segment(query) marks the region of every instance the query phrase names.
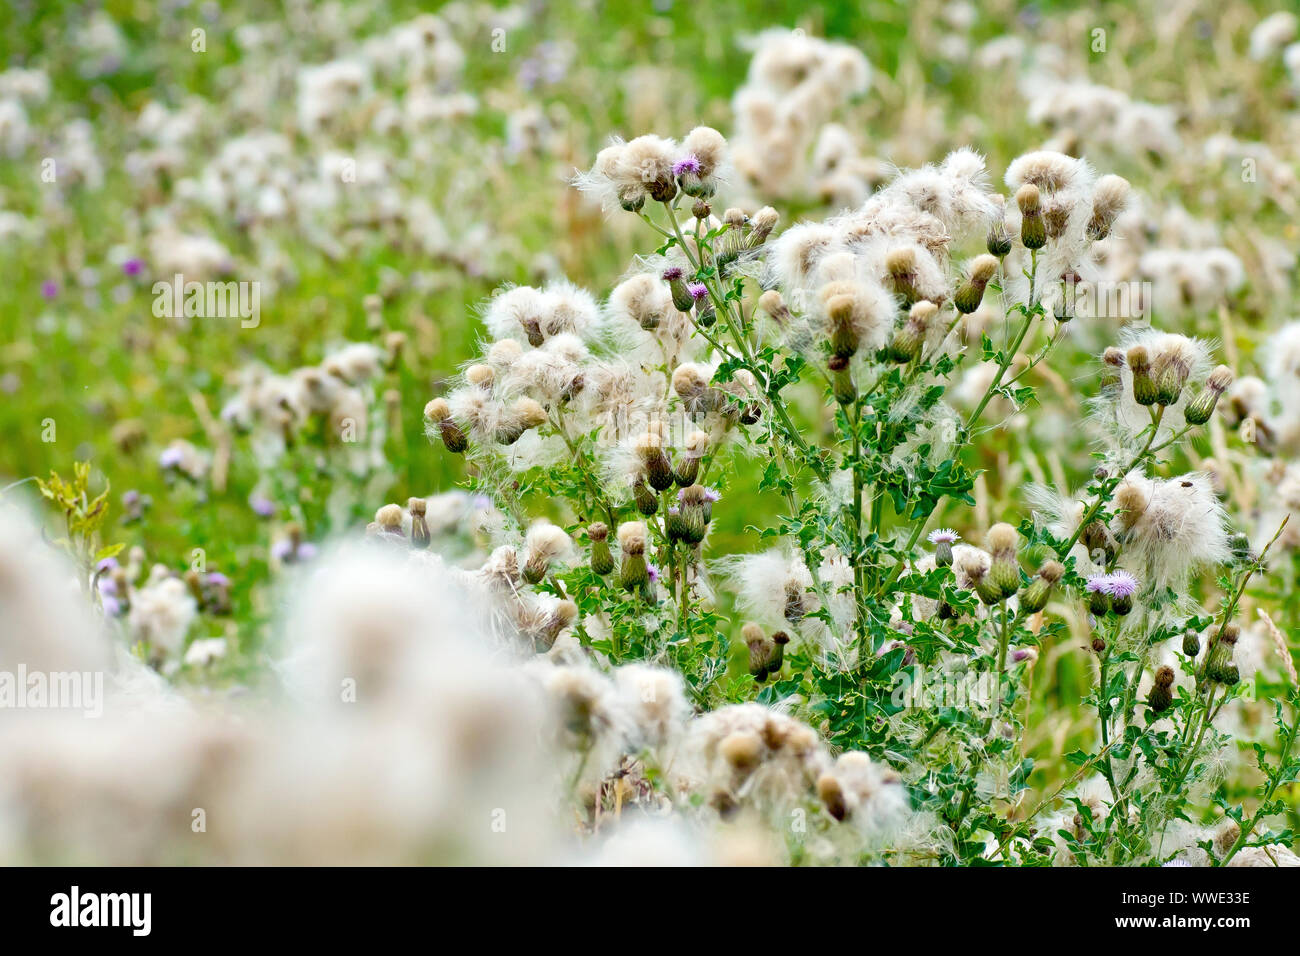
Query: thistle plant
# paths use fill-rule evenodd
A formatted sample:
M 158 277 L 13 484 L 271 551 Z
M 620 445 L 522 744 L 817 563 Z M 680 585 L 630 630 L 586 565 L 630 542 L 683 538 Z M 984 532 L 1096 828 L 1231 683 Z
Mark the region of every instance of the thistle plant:
M 575 182 L 614 214 L 638 216 L 655 243 L 602 300 L 569 282 L 501 289 L 485 307 L 490 340 L 456 385 L 425 408 L 429 437 L 448 454 L 465 456 L 472 490 L 495 500 L 503 517 L 482 575 L 496 581 L 507 621 L 544 652 L 613 668 L 646 661 L 677 670 L 698 713 L 755 705 L 781 708 L 813 726 L 824 742 L 906 785 L 908 812 L 942 824 L 942 838 L 923 847 L 900 842 L 874 850 L 896 860 L 1162 862 L 1164 831 L 1204 799 L 1212 753 L 1224 742 L 1214 718 L 1239 691 L 1230 656 L 1235 598 L 1208 614 L 1187 588 L 1205 572 L 1219 572 L 1219 589 L 1238 598 L 1270 549 L 1244 562 L 1231 550 L 1226 516 L 1205 474 L 1160 477 L 1160 468 L 1190 432 L 1208 422 L 1233 376 L 1224 366 L 1211 370 L 1207 343 L 1147 327 L 1129 329 L 1101 356 L 1089 416 L 1103 449 L 1082 493 L 1033 488 L 1017 524 L 993 524 L 978 548 L 947 527 L 926 532 L 938 518 L 970 528 L 981 434 L 1037 401 L 1026 375 L 1050 358 L 1072 323 L 1071 287 L 1129 200 L 1129 183 L 1058 152 L 1024 154 L 1005 170 L 1009 199 L 992 190 L 983 159 L 969 148 L 895 178 L 854 211 L 780 230 L 773 208 L 713 210 L 716 184 L 727 175 L 727 144 L 715 130 L 695 128 L 680 142 L 650 134 L 608 146 Z M 1096 671 L 1097 748 L 1070 755 L 1069 783 L 1103 788 L 1094 800 L 1079 789 L 1025 805 L 1034 760 L 1027 755 L 1025 718 L 1040 646 L 1067 640 L 1070 619 L 1083 618 L 1089 638 L 1079 651 Z M 782 503 L 774 522 L 748 528 L 750 547 L 738 554 L 715 553 L 709 532 L 730 505 L 728 490 L 746 474 Z M 986 683 L 979 706 L 911 707 L 898 692 L 926 672 Z M 837 778 L 822 776 L 812 789 L 832 821 L 845 818 L 845 798 Z M 745 739 L 722 753 L 742 779 L 762 762 L 762 748 Z M 1167 648 L 1191 632 L 1207 632 L 1207 650 L 1165 665 Z M 1060 797 L 1074 803 L 1070 825 L 1043 830 Z M 1295 738 L 1295 686 L 1289 687 L 1291 715 L 1279 717 L 1283 741 Z M 1294 776 L 1288 744 L 1270 781 Z M 734 791 L 725 786 L 706 798 L 725 811 Z M 981 383 L 960 408 L 955 383 Z M 733 646 L 748 663 L 732 667 Z

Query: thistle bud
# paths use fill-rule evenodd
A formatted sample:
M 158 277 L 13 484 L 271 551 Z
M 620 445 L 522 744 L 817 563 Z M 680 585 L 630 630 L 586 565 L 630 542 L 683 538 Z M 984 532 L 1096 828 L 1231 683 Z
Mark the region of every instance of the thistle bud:
M 783 329 L 788 327 L 792 320 L 792 316 L 779 291 L 772 289 L 764 292 L 759 298 L 758 307 L 770 317 L 777 326 Z
M 853 320 L 854 316 L 854 298 L 850 295 L 842 294 L 831 297 L 826 303 L 827 313 L 831 322 L 831 333 L 830 350 L 833 357 L 846 360 L 852 358 L 859 348 L 859 335 Z
M 1108 592 L 1108 581 L 1106 575 L 1098 575 L 1087 578 L 1085 588 L 1088 599 L 1089 610 L 1092 615 L 1099 617 L 1105 615 L 1110 609 L 1110 600 Z
M 1002 600 L 1001 589 L 990 579 L 988 570 L 981 560 L 968 559 L 964 558 L 961 563 L 961 570 L 970 583 L 982 603 L 987 606 L 993 606 Z
M 535 650 L 543 653 L 551 649 L 561 631 L 572 625 L 578 616 L 578 607 L 572 600 L 560 600 L 540 623 L 533 634 Z
M 527 431 L 546 421 L 546 413 L 540 404 L 529 398 L 520 398 L 505 411 L 495 433 L 496 442 L 503 445 L 512 445 Z
M 1013 245 L 1012 240 L 1006 228 L 1004 211 L 1005 197 L 996 196 L 998 210 L 993 219 L 986 237 L 986 247 L 989 254 L 1001 259 L 1010 253 Z
M 1105 641 L 1100 635 L 1094 635 L 1091 641 L 1091 649 L 1098 655 L 1104 654 L 1107 646 Z
M 802 591 L 799 585 L 793 581 L 787 581 L 785 585 L 785 602 L 783 616 L 791 625 L 796 626 L 802 621 L 805 615 L 805 611 Z
M 953 562 L 953 544 L 961 538 L 955 530 L 944 528 L 934 530 L 927 536 L 929 541 L 935 546 L 935 561 L 936 567 L 950 567 Z
M 763 632 L 761 627 L 751 622 L 745 624 L 742 629 L 742 636 L 747 646 L 749 653 L 749 673 L 758 682 L 763 682 L 767 676 L 775 645 Z
M 643 208 L 645 200 L 645 192 L 640 186 L 626 187 L 619 188 L 618 197 L 620 205 L 625 211 L 638 212 Z
M 1120 616 L 1127 615 L 1133 608 L 1133 598 L 1138 589 L 1138 581 L 1133 575 L 1125 571 L 1119 571 L 1107 576 L 1106 585 L 1107 594 L 1110 598 L 1110 608 L 1113 613 Z
M 445 399 L 436 398 L 425 404 L 424 415 L 426 421 L 436 428 L 444 446 L 450 453 L 461 454 L 468 448 L 468 439 L 464 432 L 451 418 L 449 405 Z
M 768 669 L 768 676 L 774 676 L 779 674 L 783 666 L 784 658 L 784 649 L 790 639 L 788 634 L 782 630 L 772 633 L 773 650 Z
M 1196 658 L 1200 652 L 1201 648 L 1199 637 L 1194 630 L 1189 630 L 1184 633 L 1182 641 L 1182 650 L 1185 656 L 1191 659 Z
M 681 540 L 693 545 L 700 543 L 705 537 L 712 513 L 712 500 L 717 494 L 697 484 L 686 487 L 679 492 L 679 509 L 682 526 Z
M 971 264 L 967 281 L 959 287 L 954 298 L 954 303 L 959 312 L 966 314 L 974 313 L 980 306 L 988 283 L 996 272 L 998 265 L 998 259 L 990 254 L 978 256 Z
M 1084 544 L 1089 553 L 1094 555 L 1101 551 L 1107 563 L 1115 559 L 1118 549 L 1118 543 L 1107 525 L 1099 520 L 1094 520 L 1085 528 L 1081 537 Z
M 411 542 L 413 547 L 421 549 L 428 548 L 431 543 L 431 534 L 426 521 L 427 504 L 424 498 L 412 497 L 408 500 L 407 509 L 411 516 Z
M 910 306 L 919 299 L 919 293 L 916 287 L 917 272 L 916 251 L 908 246 L 890 251 L 886 258 L 886 270 L 890 276 L 893 290 L 902 299 L 905 306 Z
M 1043 217 L 1039 189 L 1032 184 L 1028 183 L 1020 187 L 1016 194 L 1016 201 L 1022 215 L 1021 240 L 1025 248 L 1035 250 L 1043 247 L 1047 240 L 1047 232 Z
M 710 216 L 712 211 L 710 203 L 704 199 L 697 199 L 692 206 L 692 214 L 695 219 L 700 220 L 707 220 Z
M 1206 663 L 1206 675 L 1210 680 L 1228 684 L 1237 682 L 1228 680 L 1228 676 L 1236 676 L 1237 670 L 1233 660 L 1234 651 L 1240 632 L 1235 624 L 1227 624 L 1220 629 L 1216 640 L 1212 643 Z
M 1202 425 L 1209 421 L 1221 396 L 1232 383 L 1234 377 L 1232 371 L 1225 366 L 1219 365 L 1211 372 L 1206 381 L 1204 388 L 1189 402 L 1184 410 L 1184 417 L 1187 424 Z
M 1094 191 L 1092 213 L 1086 232 L 1088 239 L 1097 240 L 1106 238 L 1109 234 L 1114 222 L 1127 203 L 1131 185 L 1120 176 L 1109 174 L 1099 180 Z
M 1108 347 L 1103 354 L 1103 366 L 1099 385 L 1103 394 L 1114 394 L 1118 391 L 1122 383 L 1122 370 L 1125 363 L 1124 354 L 1120 349 L 1113 347 Z
M 637 438 L 634 444 L 634 449 L 644 468 L 650 487 L 657 491 L 664 491 L 674 484 L 674 476 L 671 464 L 663 448 L 663 441 L 660 435 L 652 432 L 647 432 Z
M 696 430 L 687 437 L 685 450 L 679 457 L 674 470 L 675 480 L 679 487 L 686 487 L 695 483 L 699 470 L 700 461 L 708 449 L 709 438 L 706 432 Z
M 758 766 L 764 744 L 758 735 L 750 732 L 736 732 L 725 737 L 719 744 L 719 753 L 731 768 L 739 773 L 747 773 Z
M 1021 594 L 1020 599 L 1020 606 L 1023 611 L 1032 614 L 1042 610 L 1046 605 L 1052 590 L 1062 577 L 1064 573 L 1064 567 L 1057 561 L 1048 561 L 1042 565 L 1037 576 Z
M 646 485 L 644 481 L 638 479 L 633 486 L 633 497 L 638 510 L 643 516 L 650 517 L 657 513 L 659 506 L 658 498 Z
M 1147 701 L 1148 708 L 1155 714 L 1162 714 L 1172 706 L 1173 700 L 1172 687 L 1175 677 L 1173 669 L 1167 666 L 1162 666 L 1156 672 L 1153 685 L 1149 693 Z
M 662 277 L 669 285 L 671 295 L 674 306 L 679 312 L 689 312 L 694 306 L 694 300 L 689 293 L 684 270 L 676 266 L 670 266 L 663 271 Z
M 749 220 L 749 231 L 746 238 L 748 248 L 756 248 L 765 242 L 779 221 L 779 215 L 773 207 L 763 206 Z
M 895 333 L 889 349 L 890 358 L 897 363 L 904 364 L 915 359 L 920 355 L 928 330 L 929 324 L 937 313 L 937 305 L 927 300 L 919 300 L 911 307 L 908 317 L 902 325 Z
M 988 578 L 1000 593 L 1000 597 L 1007 598 L 1017 593 L 1021 585 L 1020 570 L 1016 558 L 1017 532 L 1010 524 L 1000 523 L 993 526 L 988 533 L 987 544 L 991 559 L 991 563 Z
M 608 538 L 609 529 L 607 525 L 602 522 L 596 522 L 589 525 L 587 532 L 590 543 L 590 569 L 599 576 L 604 576 L 613 570 L 615 563 L 609 547 Z
M 1127 352 L 1127 362 L 1132 374 L 1134 399 L 1139 405 L 1148 406 L 1156 403 L 1159 397 L 1159 391 L 1155 381 L 1152 377 L 1150 357 L 1146 348 L 1142 346 L 1133 346 Z
M 379 527 L 380 533 L 386 536 L 396 538 L 405 538 L 402 529 L 403 511 L 399 505 L 391 503 L 385 505 L 378 509 L 375 515 L 375 522 Z
M 618 531 L 618 537 L 622 558 L 619 581 L 621 587 L 630 592 L 645 589 L 649 583 L 649 575 L 644 553 L 646 542 L 646 527 L 644 523 L 637 521 L 620 524 Z
M 539 521 L 530 527 L 525 537 L 525 548 L 528 556 L 522 574 L 524 580 L 531 584 L 536 584 L 545 578 L 549 572 L 551 563 L 558 557 L 568 553 L 571 547 L 571 541 L 567 533 L 561 528 L 546 521 Z
M 848 807 L 842 787 L 837 778 L 829 772 L 825 772 L 818 778 L 817 785 L 818 795 L 830 816 L 838 822 L 844 821 L 848 815 Z

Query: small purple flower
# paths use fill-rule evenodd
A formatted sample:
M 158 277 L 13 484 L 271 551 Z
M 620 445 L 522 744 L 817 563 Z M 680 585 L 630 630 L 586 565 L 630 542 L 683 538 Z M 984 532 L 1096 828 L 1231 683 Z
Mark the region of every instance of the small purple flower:
M 160 455 L 158 461 L 161 468 L 168 469 L 178 467 L 182 461 L 184 456 L 182 448 L 174 447 L 167 447 Z
M 1088 578 L 1085 585 L 1088 592 L 1093 593 L 1109 594 L 1109 575 L 1095 575 Z
M 221 572 L 210 572 L 207 576 L 206 580 L 209 585 L 216 587 L 227 588 L 230 584 L 229 578 Z
M 697 175 L 702 171 L 702 165 L 699 159 L 693 153 L 688 155 L 676 161 L 673 166 L 673 175 L 679 177 L 686 173 Z
M 703 283 L 693 282 L 687 284 L 686 289 L 691 298 L 697 302 L 707 297 L 708 293 L 707 286 Z
M 123 262 L 122 267 L 123 273 L 130 277 L 134 277 L 138 276 L 143 272 L 144 264 L 140 258 L 132 257 Z
M 271 549 L 272 556 L 277 560 L 284 561 L 289 558 L 293 551 L 293 544 L 289 539 L 285 538 L 274 542 Z
M 103 611 L 106 617 L 116 617 L 120 615 L 122 610 L 122 604 L 117 598 L 110 595 L 104 595 L 101 599 Z
M 115 557 L 108 557 L 97 563 L 96 570 L 102 574 L 115 569 L 119 567 L 119 563 Z
M 116 595 L 118 592 L 118 586 L 116 580 L 111 577 L 101 577 L 98 582 L 98 589 L 101 595 Z
M 661 573 L 658 567 L 652 563 L 647 563 L 647 570 L 648 578 L 651 583 L 657 583 L 660 579 Z
M 670 266 L 665 268 L 662 274 L 662 278 L 666 281 L 671 282 L 677 281 L 682 279 L 684 275 L 683 268 L 676 266 Z
M 960 536 L 955 530 L 946 528 L 941 528 L 933 530 L 927 537 L 927 540 L 933 544 L 945 543 L 952 544 L 960 540 Z
M 1119 571 L 1105 577 L 1104 590 L 1109 596 L 1117 598 L 1130 598 L 1138 591 L 1139 583 L 1135 576 L 1126 571 Z M 1088 583 L 1091 587 L 1091 578 Z
M 266 495 L 255 494 L 250 496 L 249 503 L 252 510 L 260 517 L 267 518 L 272 517 L 275 513 L 275 504 Z
M 122 503 L 124 507 L 130 509 L 136 507 L 140 502 L 140 494 L 138 490 L 132 489 L 125 492 L 122 496 Z
M 296 556 L 298 561 L 302 562 L 309 561 L 316 557 L 318 550 L 316 546 L 309 542 L 304 542 L 299 545 Z
M 53 300 L 59 295 L 59 286 L 57 282 L 53 280 L 45 280 L 41 285 L 41 296 L 47 300 Z

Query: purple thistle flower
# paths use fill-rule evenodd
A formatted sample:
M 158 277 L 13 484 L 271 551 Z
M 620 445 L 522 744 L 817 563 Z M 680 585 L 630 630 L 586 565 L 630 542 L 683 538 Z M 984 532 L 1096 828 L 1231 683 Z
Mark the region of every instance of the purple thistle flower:
M 124 274 L 130 277 L 134 277 L 138 276 L 143 272 L 144 266 L 143 260 L 136 257 L 132 257 L 123 262 L 122 269 Z
M 106 595 L 101 598 L 103 611 L 106 617 L 116 617 L 120 615 L 122 610 L 122 604 L 117 598 L 110 595 Z
M 687 283 L 687 291 L 691 298 L 697 302 L 705 298 L 708 294 L 707 286 L 703 283 L 695 282 Z
M 249 498 L 249 504 L 254 513 L 261 517 L 266 518 L 273 516 L 275 513 L 275 504 L 267 497 L 263 495 L 255 494 Z
M 285 537 L 274 542 L 271 549 L 272 556 L 277 560 L 282 561 L 288 559 L 293 552 L 293 546 L 291 541 Z
M 1090 577 L 1086 581 L 1086 590 L 1090 593 L 1096 593 L 1109 594 L 1110 575 L 1095 575 Z
M 98 582 L 98 589 L 101 595 L 116 595 L 118 592 L 118 586 L 116 581 L 111 577 L 101 577 Z
M 206 580 L 208 584 L 217 587 L 229 587 L 230 581 L 227 576 L 220 572 L 210 572 L 207 576 Z
M 689 154 L 675 162 L 672 169 L 674 176 L 681 176 L 685 173 L 689 173 L 697 175 L 702 171 L 702 165 L 699 159 L 693 154 Z
M 309 542 L 304 542 L 299 545 L 296 556 L 298 561 L 309 561 L 316 557 L 318 550 L 316 546 Z
M 158 461 L 161 468 L 168 469 L 178 467 L 183 459 L 183 449 L 176 447 L 167 447 L 159 456 Z
M 648 578 L 651 583 L 657 583 L 660 579 L 661 573 L 658 567 L 655 564 L 647 562 L 647 570 Z
M 955 530 L 946 528 L 941 528 L 933 530 L 927 537 L 927 540 L 933 544 L 945 543 L 952 544 L 960 540 L 960 536 Z
M 41 296 L 47 300 L 53 300 L 59 295 L 59 286 L 57 282 L 52 280 L 45 280 L 41 285 Z
M 119 563 L 115 557 L 108 557 L 98 562 L 96 566 L 96 570 L 101 573 L 107 572 L 115 569 L 119 567 Z
M 1119 571 L 1106 576 L 1104 585 L 1105 593 L 1112 597 L 1119 598 L 1130 598 L 1138 591 L 1139 583 L 1135 576 L 1126 571 Z
M 671 282 L 680 280 L 684 277 L 684 272 L 682 268 L 677 266 L 670 266 L 665 268 L 662 274 L 662 278 L 666 281 Z

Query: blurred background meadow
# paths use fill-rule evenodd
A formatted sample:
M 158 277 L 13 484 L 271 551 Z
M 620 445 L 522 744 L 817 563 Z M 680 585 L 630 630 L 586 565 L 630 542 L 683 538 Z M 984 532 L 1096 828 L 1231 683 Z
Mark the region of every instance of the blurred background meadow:
M 567 183 L 612 136 L 679 132 L 704 123 L 732 135 L 756 37 L 767 28 L 793 29 L 858 47 L 872 65 L 870 89 L 808 119 L 807 154 L 780 184 L 735 183 L 736 195 L 776 205 L 785 224 L 858 203 L 896 167 L 915 167 L 968 144 L 986 154 L 995 176 L 1015 155 L 1046 144 L 1125 176 L 1143 197 L 1134 235 L 1114 255 L 1223 250 L 1152 271 L 1154 317 L 1167 329 L 1218 339 L 1222 360 L 1244 376 L 1261 371 L 1259 344 L 1294 314 L 1300 58 L 1283 22 L 1273 43 L 1255 30 L 1273 6 L 1240 0 L 1075 4 L 920 0 L 816 5 L 777 2 L 633 3 L 187 2 L 8 0 L 0 11 L 0 243 L 8 279 L 0 285 L 0 484 L 8 495 L 35 492 L 28 480 L 90 462 L 92 491 L 112 486 L 100 539 L 182 572 L 196 561 L 230 579 L 228 606 L 206 608 L 189 639 L 226 638 L 227 656 L 179 678 L 216 686 L 259 681 L 277 570 L 291 547 L 362 529 L 379 504 L 461 488 L 468 476 L 425 437 L 422 410 L 475 351 L 481 302 L 504 283 L 535 283 L 563 275 L 602 294 L 647 246 L 636 217 L 608 218 Z M 1082 327 L 1035 376 L 1041 405 L 976 442 L 977 508 L 945 520 L 973 534 L 1026 513 L 1020 490 L 1029 480 L 1079 487 L 1090 472 L 1089 438 L 1077 424 L 1096 375 L 1095 356 L 1116 330 Z M 373 343 L 383 366 L 366 395 L 364 461 L 337 462 L 327 421 L 297 431 L 272 469 L 239 423 L 238 397 L 254 367 L 281 374 L 323 362 L 346 343 Z M 1032 748 L 1049 776 L 1095 722 L 1077 706 L 1092 677 L 1064 641 L 1045 650 L 1035 686 Z M 254 328 L 233 317 L 157 315 L 154 284 L 179 272 L 188 279 L 258 283 L 261 310 Z M 1211 460 L 1237 515 L 1259 515 L 1268 488 L 1247 475 L 1257 450 L 1221 421 L 1186 452 L 1196 468 Z M 741 469 L 714 526 L 720 553 L 759 549 L 756 531 L 782 507 Z M 1112 110 L 1093 113 L 1044 80 L 1107 87 Z M 1294 627 L 1293 571 L 1277 599 Z M 801 410 L 810 428 L 826 419 L 812 393 Z

